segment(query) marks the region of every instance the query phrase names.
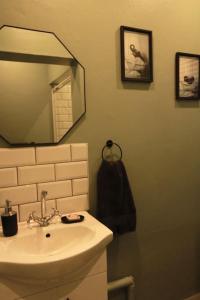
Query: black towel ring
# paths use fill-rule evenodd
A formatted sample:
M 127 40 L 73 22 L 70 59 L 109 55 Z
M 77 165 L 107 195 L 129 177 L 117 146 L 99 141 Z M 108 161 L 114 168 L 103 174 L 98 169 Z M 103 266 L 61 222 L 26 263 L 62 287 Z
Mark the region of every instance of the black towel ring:
M 103 147 L 102 152 L 102 160 L 105 160 L 104 155 L 104 150 L 107 148 L 111 149 L 113 145 L 117 146 L 120 151 L 120 156 L 119 160 L 123 159 L 122 158 L 122 150 L 120 146 L 116 143 L 111 140 L 109 140 L 105 143 L 107 144 Z

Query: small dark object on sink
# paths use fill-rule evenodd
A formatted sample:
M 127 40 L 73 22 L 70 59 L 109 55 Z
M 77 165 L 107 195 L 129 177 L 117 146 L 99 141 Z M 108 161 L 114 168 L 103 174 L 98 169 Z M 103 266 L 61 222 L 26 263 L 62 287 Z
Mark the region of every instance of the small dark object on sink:
M 69 214 L 68 215 L 62 216 L 61 219 L 62 223 L 66 223 L 67 224 L 81 222 L 84 220 L 84 216 L 83 215 Z

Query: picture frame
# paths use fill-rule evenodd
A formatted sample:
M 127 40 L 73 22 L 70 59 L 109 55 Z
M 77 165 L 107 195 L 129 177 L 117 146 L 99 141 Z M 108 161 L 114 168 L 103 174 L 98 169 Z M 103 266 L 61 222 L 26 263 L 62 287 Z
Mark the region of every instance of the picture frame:
M 176 99 L 179 100 L 196 100 L 200 99 L 200 56 L 195 54 L 185 53 L 181 52 L 177 52 L 175 56 L 175 87 Z
M 152 45 L 152 31 L 124 26 L 120 26 L 120 33 L 121 55 L 121 80 L 123 81 L 140 82 L 149 83 L 153 81 L 153 68 Z

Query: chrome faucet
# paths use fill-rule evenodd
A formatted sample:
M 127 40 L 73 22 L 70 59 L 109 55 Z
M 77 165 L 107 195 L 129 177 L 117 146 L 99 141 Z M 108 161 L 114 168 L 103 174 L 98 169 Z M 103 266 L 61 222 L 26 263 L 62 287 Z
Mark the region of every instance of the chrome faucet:
M 33 221 L 37 223 L 41 226 L 48 226 L 50 224 L 52 219 L 56 216 L 61 216 L 61 215 L 57 209 L 53 208 L 52 207 L 53 213 L 49 215 L 46 215 L 46 197 L 48 193 L 47 191 L 42 191 L 41 194 L 41 217 L 37 216 L 35 212 L 34 211 L 30 213 L 28 219 L 27 218 L 27 223 L 30 224 L 32 220 Z
M 46 217 L 46 197 L 48 193 L 47 191 L 42 191 L 41 194 L 41 217 L 44 218 Z

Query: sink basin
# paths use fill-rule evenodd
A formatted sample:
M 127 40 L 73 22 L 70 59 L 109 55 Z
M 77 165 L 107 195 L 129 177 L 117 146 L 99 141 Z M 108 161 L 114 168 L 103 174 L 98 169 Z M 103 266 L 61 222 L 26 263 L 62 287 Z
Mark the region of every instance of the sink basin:
M 60 279 L 81 271 L 83 269 L 103 251 L 107 245 L 112 239 L 112 232 L 106 227 L 85 211 L 78 213 L 85 216 L 84 222 L 69 224 L 58 223 L 49 225 L 48 227 L 33 226 L 32 228 L 28 227 L 26 223 L 19 223 L 18 234 L 12 237 L 4 237 L 1 233 L 0 240 L 0 276 L 17 279 L 23 281 L 42 284 L 51 280 L 60 280 Z

